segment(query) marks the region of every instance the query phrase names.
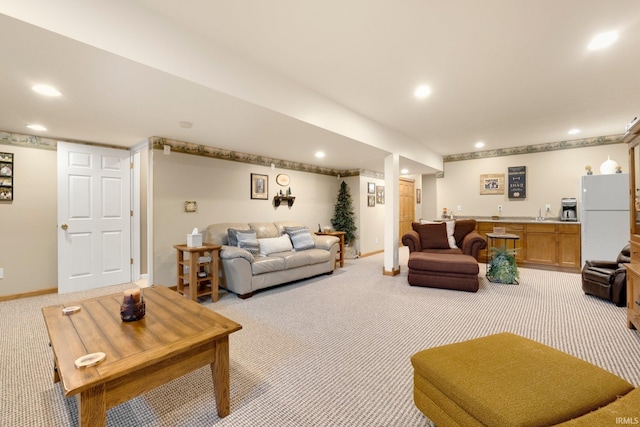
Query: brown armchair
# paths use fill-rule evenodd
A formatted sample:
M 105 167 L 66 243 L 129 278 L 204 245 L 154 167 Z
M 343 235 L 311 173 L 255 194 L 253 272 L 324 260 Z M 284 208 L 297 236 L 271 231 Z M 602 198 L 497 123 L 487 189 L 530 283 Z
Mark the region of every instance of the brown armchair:
M 480 234 L 475 231 L 476 223 L 475 219 L 466 219 L 453 222 L 427 223 L 429 224 L 413 223 L 412 226 L 413 230 L 406 233 L 402 238 L 402 243 L 409 248 L 409 252 L 421 252 L 463 254 L 472 256 L 477 260 L 479 251 L 486 248 L 487 244 L 485 240 Z
M 616 261 L 587 260 L 582 270 L 582 288 L 585 293 L 611 301 L 620 306 L 626 306 L 626 270 L 623 264 L 630 262 L 630 245 L 626 245 L 619 254 Z

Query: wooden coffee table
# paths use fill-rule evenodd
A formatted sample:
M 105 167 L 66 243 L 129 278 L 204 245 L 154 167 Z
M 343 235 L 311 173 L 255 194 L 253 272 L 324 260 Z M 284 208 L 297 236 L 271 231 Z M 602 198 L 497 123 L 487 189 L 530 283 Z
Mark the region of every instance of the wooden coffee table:
M 239 324 L 193 302 L 165 287 L 156 285 L 142 290 L 147 312 L 142 320 L 131 322 L 121 322 L 120 307 L 123 297 L 120 293 L 67 304 L 46 307 L 42 309 L 54 356 L 54 382 L 60 381 L 65 396 L 78 395 L 80 426 L 104 426 L 106 422 L 106 410 L 210 363 L 213 380 L 213 385 L 218 416 L 224 417 L 230 413 L 229 370 L 229 335 L 243 328 Z M 103 352 L 107 357 L 96 366 L 76 368 L 74 361 L 85 354 Z M 81 311 L 66 315 L 62 313 L 62 308 L 79 305 Z

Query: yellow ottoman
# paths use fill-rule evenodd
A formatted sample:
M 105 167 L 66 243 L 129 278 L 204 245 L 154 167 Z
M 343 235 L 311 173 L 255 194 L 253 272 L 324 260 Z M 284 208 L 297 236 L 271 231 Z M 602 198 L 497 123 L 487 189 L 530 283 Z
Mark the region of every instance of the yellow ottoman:
M 586 414 L 610 403 L 620 396 L 629 393 L 634 386 L 611 373 L 582 360 L 537 342 L 509 333 L 501 333 L 463 342 L 433 348 L 421 351 L 412 356 L 411 361 L 414 368 L 414 401 L 417 407 L 439 427 L 452 426 L 540 426 L 557 424 Z

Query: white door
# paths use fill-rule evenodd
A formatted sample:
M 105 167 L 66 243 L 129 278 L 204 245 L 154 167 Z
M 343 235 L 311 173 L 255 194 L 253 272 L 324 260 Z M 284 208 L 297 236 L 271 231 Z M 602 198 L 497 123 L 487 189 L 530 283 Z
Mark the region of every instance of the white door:
M 63 293 L 96 288 L 116 284 L 129 282 L 131 278 L 130 232 L 130 152 L 123 150 L 77 144 L 58 142 L 57 147 L 58 171 L 58 292 Z

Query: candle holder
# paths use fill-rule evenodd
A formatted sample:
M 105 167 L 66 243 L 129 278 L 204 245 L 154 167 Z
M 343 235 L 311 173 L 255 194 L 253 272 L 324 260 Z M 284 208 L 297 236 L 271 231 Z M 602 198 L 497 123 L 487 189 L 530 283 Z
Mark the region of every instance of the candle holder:
M 142 295 L 140 289 L 134 289 L 132 290 L 128 290 L 124 292 L 123 302 L 121 305 L 120 312 L 122 321 L 127 322 L 141 320 L 145 315 L 145 303 Z

